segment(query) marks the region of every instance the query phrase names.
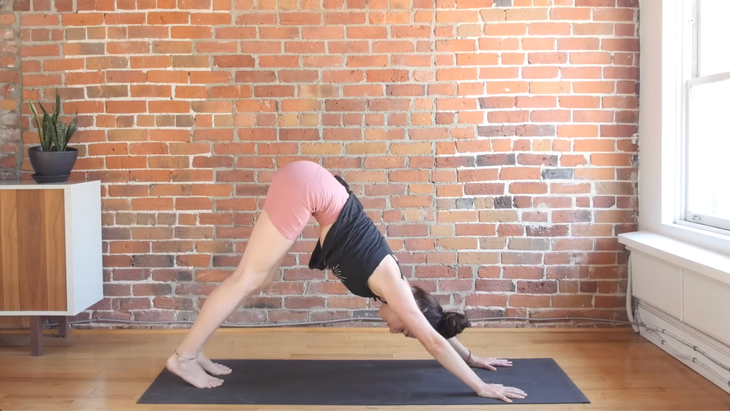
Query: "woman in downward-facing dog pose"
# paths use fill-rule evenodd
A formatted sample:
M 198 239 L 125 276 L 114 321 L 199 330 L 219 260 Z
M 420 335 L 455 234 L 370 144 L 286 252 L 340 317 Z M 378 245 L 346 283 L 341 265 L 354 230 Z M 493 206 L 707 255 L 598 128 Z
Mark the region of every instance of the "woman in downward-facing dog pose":
M 384 238 L 364 211 L 362 205 L 343 180 L 312 161 L 295 161 L 275 172 L 267 194 L 263 209 L 254 227 L 238 267 L 210 294 L 191 329 L 175 352 L 167 361 L 167 369 L 197 388 L 213 388 L 221 385 L 223 380 L 213 377 L 229 374 L 232 369 L 210 361 L 203 353 L 203 347 L 214 332 L 244 299 L 268 286 L 274 278 L 283 259 L 313 215 L 322 230 L 309 263 L 311 269 L 329 269 L 353 294 L 382 301 L 379 316 L 387 322 L 391 332 L 416 338 L 435 359 L 479 395 L 511 402 L 510 398 L 523 399 L 526 395 L 521 389 L 483 382 L 470 367 L 486 368 L 494 370 L 493 366 L 511 366 L 510 361 L 478 358 L 459 343 L 455 337 L 471 324 L 463 314 L 444 311 L 436 299 L 418 287 L 411 287 L 401 273 L 397 260 Z

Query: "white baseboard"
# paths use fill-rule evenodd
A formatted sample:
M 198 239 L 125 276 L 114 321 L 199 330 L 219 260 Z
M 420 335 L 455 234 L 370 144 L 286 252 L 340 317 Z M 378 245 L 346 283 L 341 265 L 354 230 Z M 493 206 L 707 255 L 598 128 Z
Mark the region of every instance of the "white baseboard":
M 654 327 L 667 332 L 656 331 L 652 332 L 643 327 L 639 327 L 642 336 L 725 391 L 730 394 L 730 371 L 712 361 L 708 356 L 725 366 L 730 366 L 730 347 L 697 330 L 666 313 L 640 300 L 637 305 L 636 320 L 650 327 Z M 676 338 L 682 339 L 682 343 Z M 707 356 L 700 353 L 704 352 Z

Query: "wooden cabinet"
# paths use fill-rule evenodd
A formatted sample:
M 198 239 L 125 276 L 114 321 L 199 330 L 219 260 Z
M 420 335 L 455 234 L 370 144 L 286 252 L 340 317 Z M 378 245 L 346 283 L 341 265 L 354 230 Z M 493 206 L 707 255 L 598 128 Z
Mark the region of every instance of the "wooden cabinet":
M 41 332 L 41 318 L 45 316 L 61 317 L 59 331 L 65 335 L 68 317 L 75 316 L 103 298 L 102 238 L 101 219 L 101 189 L 99 181 L 38 184 L 34 182 L 14 182 L 0 183 L 0 316 L 31 316 L 31 350 L 34 355 L 42 355 Z

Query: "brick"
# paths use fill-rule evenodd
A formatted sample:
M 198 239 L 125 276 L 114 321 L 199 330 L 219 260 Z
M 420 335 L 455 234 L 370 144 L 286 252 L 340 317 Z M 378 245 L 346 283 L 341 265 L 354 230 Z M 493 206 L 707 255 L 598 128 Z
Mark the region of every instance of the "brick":
M 483 184 L 479 183 L 472 184 L 466 184 L 464 191 L 466 195 L 473 195 L 477 196 L 486 195 L 499 195 L 504 194 L 504 184 L 500 183 L 487 183 Z
M 605 67 L 604 70 L 604 79 L 622 79 L 637 80 L 639 75 L 638 68 L 634 67 Z
M 565 211 L 560 210 L 552 212 L 552 221 L 557 223 L 576 222 L 591 222 L 591 212 L 586 210 L 577 210 Z
M 479 265 L 486 264 L 496 264 L 499 259 L 499 254 L 494 252 L 459 252 L 457 259 L 459 264 L 475 264 Z
M 466 297 L 466 304 L 471 307 L 475 306 L 478 307 L 489 307 L 494 306 L 501 307 L 506 305 L 507 301 L 507 296 L 498 294 L 473 294 Z
M 411 224 L 409 225 L 393 225 L 388 227 L 387 231 L 388 237 L 423 237 L 428 236 L 428 226 L 424 224 Z
M 518 293 L 533 294 L 552 294 L 557 293 L 558 289 L 558 283 L 555 281 L 548 280 L 546 281 L 517 281 L 517 285 L 516 290 Z
M 532 307 L 539 308 L 546 307 L 550 306 L 550 296 L 528 295 L 509 295 L 509 306 L 514 307 L 526 307 L 530 308 Z
M 529 92 L 532 94 L 569 94 L 571 91 L 571 83 L 566 81 L 559 82 L 529 82 Z
M 540 170 L 536 168 L 514 167 L 509 168 L 505 167 L 500 170 L 500 180 L 521 180 L 540 179 Z
M 563 52 L 532 52 L 527 55 L 527 59 L 529 64 L 565 64 L 568 60 L 568 54 Z
M 609 51 L 622 51 L 639 52 L 639 44 L 638 39 L 603 39 L 601 43 L 601 49 Z
M 466 170 L 458 170 L 457 180 L 461 182 L 488 181 L 498 180 L 498 169 L 484 169 L 470 170 Z
M 388 37 L 388 35 L 386 27 L 381 27 L 375 26 L 373 27 L 346 27 L 346 37 L 350 39 L 383 39 Z M 392 33 L 394 37 L 403 37 L 407 28 L 399 25 L 398 30 L 393 30 Z
M 103 287 L 104 295 L 108 297 L 111 296 L 131 296 L 131 285 L 127 284 L 104 284 Z
M 626 23 L 622 24 L 615 24 L 615 35 L 617 36 L 630 37 L 634 37 L 638 36 L 639 31 L 637 25 L 630 23 Z M 626 57 L 632 61 L 633 61 L 633 57 Z
M 172 293 L 172 286 L 169 284 L 133 284 L 132 289 L 133 295 L 138 296 L 151 296 L 168 295 Z
M 548 37 L 532 38 L 527 37 L 522 39 L 522 43 L 521 45 L 523 50 L 555 50 L 556 46 L 556 39 Z
M 540 279 L 544 277 L 544 269 L 539 266 L 531 266 L 524 265 L 520 266 L 506 266 L 502 269 L 504 270 L 503 276 L 504 278 L 527 279 Z
M 542 262 L 542 253 L 523 253 L 507 252 L 503 252 L 502 255 L 501 260 L 503 264 L 538 264 Z
M 498 23 L 496 24 L 486 24 L 486 35 L 491 36 L 522 36 L 526 34 L 527 29 L 528 25 L 524 23 Z
M 593 19 L 596 21 L 634 21 L 634 14 L 635 10 L 627 8 L 606 8 L 604 9 L 598 9 L 594 11 Z
M 604 108 L 613 108 L 634 109 L 638 109 L 638 98 L 634 96 L 629 96 L 627 97 L 602 97 L 602 103 Z
M 428 267 L 417 266 L 415 273 L 416 277 L 421 278 L 452 278 L 456 276 L 456 272 L 453 268 L 445 266 L 426 266 Z
M 495 224 L 472 224 L 456 224 L 456 229 L 455 231 L 457 236 L 495 236 Z
M 552 297 L 552 307 L 593 307 L 593 295 L 556 295 Z
M 563 169 L 545 169 L 540 176 L 544 179 L 574 179 L 574 170 L 565 168 Z
M 303 309 L 322 308 L 325 306 L 325 302 L 324 298 L 318 297 L 306 297 L 292 296 L 288 296 L 284 298 L 284 307 L 291 309 Z
M 501 165 L 512 165 L 516 164 L 515 155 L 513 154 L 489 154 L 487 155 L 477 156 L 476 161 L 476 167 L 485 167 Z
M 522 165 L 532 165 L 553 166 L 557 166 L 558 157 L 555 155 L 524 154 L 519 154 L 516 159 L 516 163 Z
M 213 65 L 217 67 L 225 68 L 238 67 L 254 67 L 255 61 L 252 56 L 244 55 L 238 56 L 217 56 L 213 58 Z M 195 57 L 193 56 L 186 56 L 189 57 Z
M 475 292 L 515 292 L 515 287 L 514 283 L 510 280 L 498 279 L 477 279 L 475 283 Z

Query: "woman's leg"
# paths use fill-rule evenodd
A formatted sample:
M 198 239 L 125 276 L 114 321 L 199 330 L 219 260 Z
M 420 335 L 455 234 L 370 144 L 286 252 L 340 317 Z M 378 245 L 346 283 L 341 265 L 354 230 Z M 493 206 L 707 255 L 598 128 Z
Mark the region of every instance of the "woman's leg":
M 221 364 L 212 362 L 204 353 L 204 346 L 207 342 L 207 339 L 201 347 L 197 355 L 197 363 L 209 374 L 216 376 L 229 375 L 232 371 L 230 368 Z M 268 286 L 275 279 L 276 279 L 281 265 L 285 256 L 281 256 L 283 257 L 273 266 L 269 272 L 262 288 Z
M 193 326 L 176 351 L 167 361 L 167 368 L 189 383 L 199 388 L 212 388 L 221 385 L 223 381 L 207 374 L 201 366 L 196 357 L 207 340 L 231 313 L 237 309 L 243 299 L 265 287 L 273 278 L 270 274 L 278 262 L 283 258 L 294 242 L 283 235 L 277 230 L 266 212 L 262 211 L 255 225 L 239 265 L 230 277 L 226 278 L 208 297 Z

